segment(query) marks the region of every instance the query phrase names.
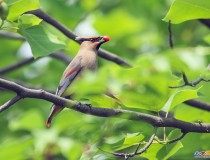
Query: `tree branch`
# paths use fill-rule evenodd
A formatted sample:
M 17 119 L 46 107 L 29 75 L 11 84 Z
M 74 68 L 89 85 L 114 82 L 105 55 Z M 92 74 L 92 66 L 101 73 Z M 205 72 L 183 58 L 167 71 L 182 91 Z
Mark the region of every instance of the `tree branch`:
M 210 28 L 210 19 L 199 19 L 200 22 L 209 28 Z
M 46 22 L 53 26 L 63 33 L 65 35 L 71 39 L 78 43 L 80 43 L 80 42 L 75 40 L 75 38 L 78 36 L 75 34 L 66 27 L 48 15 L 41 10 L 39 9 L 36 10 L 32 10 L 25 13 L 26 14 L 32 14 L 42 19 Z M 118 65 L 130 67 L 132 66 L 127 62 L 114 54 L 105 50 L 101 49 L 99 49 L 98 54 L 99 52 L 99 56 L 110 61 L 117 63 Z
M 188 100 L 184 102 L 186 104 L 197 108 L 200 109 L 208 111 L 210 111 L 210 104 L 208 103 L 202 102 L 198 100 L 192 99 L 190 100 Z
M 2 112 L 7 109 L 15 103 L 21 99 L 21 97 L 17 95 L 18 96 L 16 96 L 12 99 L 8 101 L 4 104 L 1 106 L 0 107 L 0 112 Z
M 101 108 L 93 107 L 88 104 L 83 104 L 70 100 L 58 96 L 50 93 L 43 90 L 39 90 L 31 89 L 27 88 L 10 81 L 3 79 L 0 78 L 0 87 L 10 90 L 17 93 L 21 98 L 31 98 L 42 99 L 53 103 L 60 106 L 64 106 L 66 107 L 80 112 L 83 113 L 100 117 L 114 117 L 138 121 L 143 121 L 148 123 L 154 126 L 155 127 L 172 127 L 181 129 L 184 132 L 195 132 L 206 133 L 210 133 L 210 124 L 206 123 L 194 123 L 182 121 L 174 118 L 163 118 L 151 115 L 138 112 L 130 111 L 121 109 Z
M 49 55 L 49 56 L 62 61 L 63 62 L 68 65 L 71 61 L 72 59 L 67 55 L 61 52 L 55 52 Z
M 184 137 L 187 133 L 188 132 L 183 132 L 182 130 L 182 134 L 178 137 L 174 139 L 165 141 L 162 141 L 158 139 L 154 139 L 159 143 L 164 144 L 168 144 L 176 142 L 182 139 L 183 137 L 184 139 Z
M 174 49 L 173 48 L 173 37 L 171 25 L 171 20 L 169 20 L 168 25 L 169 38 L 169 42 L 170 48 Z
M 197 78 L 195 81 L 189 82 L 187 77 L 185 73 L 183 71 L 182 75 L 184 83 L 185 84 L 183 84 L 179 86 L 169 86 L 169 88 L 180 88 L 185 86 L 189 86 L 194 87 L 198 84 L 203 81 L 206 82 L 210 82 L 210 80 L 206 80 L 202 77 Z
M 0 75 L 3 75 L 7 73 L 15 70 L 22 67 L 23 66 L 31 63 L 35 61 L 34 57 L 30 57 L 30 58 L 25 59 L 18 62 L 2 69 L 0 71 Z
M 180 140 L 186 136 L 184 135 L 188 134 L 186 132 L 182 132 L 182 134 L 178 137 L 174 139 L 168 141 L 165 143 L 169 143 L 168 144 L 176 142 Z
M 35 59 L 34 57 L 31 57 L 20 61 L 16 63 L 6 67 L 0 70 L 0 75 L 3 75 L 9 72 L 11 72 L 28 64 L 30 64 L 44 57 L 39 57 Z M 49 55 L 49 56 L 53 58 L 55 58 L 62 61 L 66 64 L 69 64 L 71 62 L 71 58 L 70 57 L 66 55 L 61 52 L 55 52 Z
M 17 34 L 12 33 L 8 32 L 3 31 L 5 32 L 0 32 L 0 37 L 2 37 L 10 39 L 14 39 L 22 41 L 25 41 L 25 38 Z

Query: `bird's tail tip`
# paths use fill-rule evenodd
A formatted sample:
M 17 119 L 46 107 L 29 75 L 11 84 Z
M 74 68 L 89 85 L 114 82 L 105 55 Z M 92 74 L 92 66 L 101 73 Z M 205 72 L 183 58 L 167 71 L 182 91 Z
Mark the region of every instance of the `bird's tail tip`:
M 60 106 L 53 105 L 51 109 L 51 112 L 47 120 L 46 121 L 46 126 L 49 127 L 51 126 L 51 122 L 54 116 L 55 116 L 64 108 Z
M 49 127 L 51 126 L 51 121 L 50 116 L 46 121 L 46 126 Z

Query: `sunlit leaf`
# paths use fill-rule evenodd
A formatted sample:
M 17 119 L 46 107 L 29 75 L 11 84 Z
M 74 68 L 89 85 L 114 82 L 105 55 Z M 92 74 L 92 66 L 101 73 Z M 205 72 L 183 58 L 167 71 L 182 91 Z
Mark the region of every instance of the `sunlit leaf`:
M 104 94 L 100 94 L 102 95 L 94 95 L 86 96 L 89 100 L 92 105 L 97 107 L 106 108 L 119 108 L 117 107 L 121 104 L 117 102 L 119 101 L 118 100 L 108 96 Z
M 34 57 L 45 56 L 51 53 L 60 49 L 66 48 L 63 42 L 58 40 L 58 38 L 54 35 L 46 30 L 40 25 L 36 25 L 29 28 L 24 29 L 26 28 L 20 27 L 20 28 L 19 32 L 24 36 L 29 43 L 31 47 Z
M 19 16 L 25 12 L 30 10 L 34 10 L 39 8 L 39 0 L 19 0 L 13 3 L 9 6 L 9 11 L 8 20 L 11 20 L 12 21 L 18 18 L 18 16 Z
M 143 135 L 139 133 L 130 133 L 132 134 L 127 133 L 126 138 L 125 136 L 124 141 L 121 147 L 117 148 L 117 150 L 119 150 L 130 147 L 131 146 L 137 145 L 144 139 L 144 135 Z
M 20 138 L 12 138 L 12 137 L 9 139 L 4 141 L 4 143 L 1 143 L 0 148 L 0 159 L 7 159 L 16 160 L 25 159 L 25 157 L 26 155 L 24 154 L 26 150 L 27 151 L 33 144 L 33 139 L 29 138 L 30 137 Z
M 123 11 L 125 10 L 115 9 L 112 14 L 107 14 L 102 18 L 101 16 L 96 22 L 95 20 L 94 26 L 102 33 L 110 33 L 108 34 L 114 38 L 121 37 L 124 35 L 122 33 L 126 34 L 137 32 L 140 28 L 141 27 L 140 22 L 135 19 L 125 12 Z M 118 26 L 120 27 L 115 27 L 115 23 L 117 19 L 118 21 Z M 107 28 L 110 28 L 109 32 L 107 32 Z M 105 28 L 102 26 L 106 26 Z M 119 20 L 120 18 L 120 22 Z
M 21 15 L 18 20 L 19 21 L 19 25 L 20 23 L 25 29 L 35 25 L 38 25 L 42 20 L 35 16 L 30 14 L 23 14 L 25 15 Z
M 166 17 L 162 20 L 167 21 L 171 20 L 171 22 L 176 24 L 179 23 L 189 20 L 198 19 L 206 19 L 210 18 L 210 1 L 204 0 L 175 0 L 171 7 L 166 16 Z
M 164 147 L 157 153 L 157 157 L 160 159 L 166 160 L 170 158 L 171 157 L 183 147 L 182 143 L 180 141 L 170 144 L 164 145 Z
M 162 144 L 155 143 L 151 145 L 147 150 L 147 151 L 140 155 L 140 156 L 150 159 L 155 160 L 159 160 L 157 157 L 157 153 L 165 146 Z
M 198 96 L 198 91 L 199 89 L 194 90 L 186 89 L 181 89 L 183 90 L 179 90 L 173 93 L 169 98 L 161 110 L 167 112 L 168 112 L 172 109 L 177 105 L 185 101 L 190 99 L 197 98 Z

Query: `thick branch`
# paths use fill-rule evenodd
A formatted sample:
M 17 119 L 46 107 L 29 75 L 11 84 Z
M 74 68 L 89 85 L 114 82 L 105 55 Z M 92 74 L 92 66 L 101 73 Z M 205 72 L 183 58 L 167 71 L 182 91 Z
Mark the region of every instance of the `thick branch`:
M 36 10 L 32 10 L 25 13 L 26 14 L 31 14 L 35 15 L 40 18 L 44 20 L 46 22 L 50 24 L 59 30 L 65 35 L 71 39 L 78 43 L 80 43 L 80 42 L 75 40 L 75 38 L 78 36 L 75 34 L 66 27 L 48 15 L 41 10 L 39 9 Z M 131 65 L 129 63 L 117 56 L 112 53 L 102 49 L 99 49 L 99 56 L 110 61 L 112 61 L 120 65 L 125 66 L 131 67 Z
M 210 111 L 210 104 L 208 103 L 203 102 L 193 99 L 189 100 L 188 100 L 184 102 L 185 104 L 198 108 L 203 110 Z
M 21 98 L 33 98 L 46 100 L 61 106 L 64 106 L 69 108 L 83 113 L 92 115 L 100 117 L 115 117 L 132 120 L 141 121 L 147 122 L 156 127 L 172 127 L 181 129 L 184 132 L 193 132 L 210 133 L 210 124 L 204 123 L 192 123 L 183 121 L 173 118 L 163 118 L 147 114 L 131 111 L 119 109 L 101 108 L 94 107 L 90 107 L 89 105 L 77 103 L 77 102 L 63 98 L 45 91 L 44 90 L 40 90 L 30 89 L 22 86 L 10 81 L 4 79 L 0 79 L 0 87 L 10 90 L 17 93 Z
M 200 22 L 209 28 L 210 28 L 210 19 L 199 19 Z

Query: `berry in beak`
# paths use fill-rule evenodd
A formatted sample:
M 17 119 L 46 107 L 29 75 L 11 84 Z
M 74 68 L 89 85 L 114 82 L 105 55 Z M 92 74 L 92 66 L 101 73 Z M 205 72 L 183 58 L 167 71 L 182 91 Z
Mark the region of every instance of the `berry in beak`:
M 108 41 L 111 39 L 107 36 L 103 36 L 103 40 L 107 42 Z

